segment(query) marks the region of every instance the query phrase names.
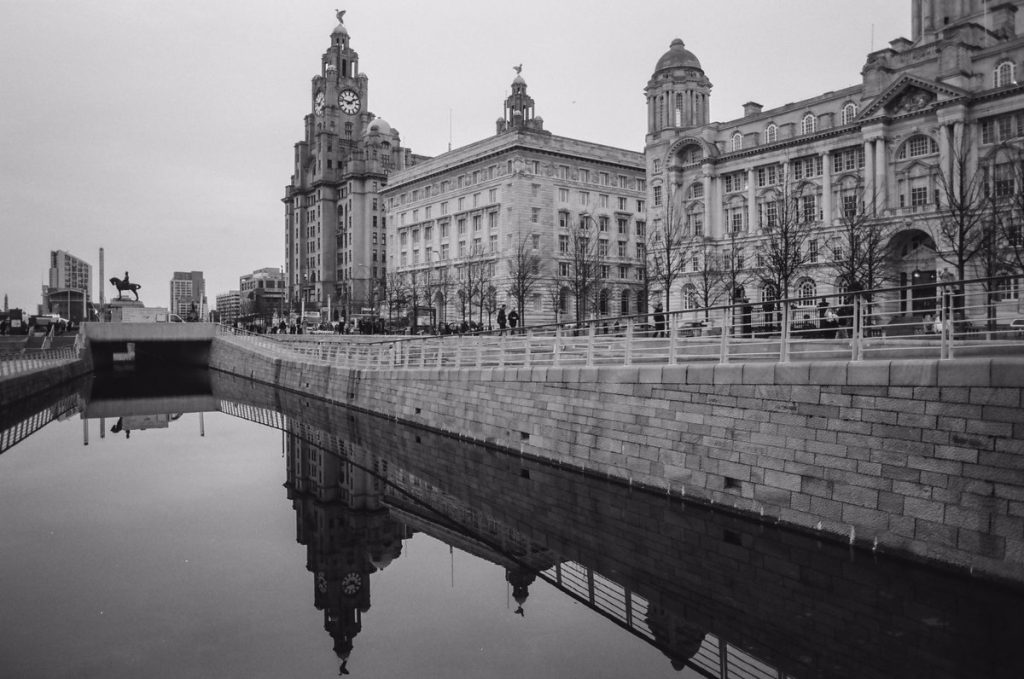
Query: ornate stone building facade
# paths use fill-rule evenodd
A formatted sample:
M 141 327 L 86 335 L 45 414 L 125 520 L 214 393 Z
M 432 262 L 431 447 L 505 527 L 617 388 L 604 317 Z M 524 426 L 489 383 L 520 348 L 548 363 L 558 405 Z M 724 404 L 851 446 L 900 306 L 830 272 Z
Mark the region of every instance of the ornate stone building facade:
M 410 292 L 416 290 L 416 305 L 431 308 L 437 324 L 472 322 L 493 326 L 495 309 L 503 303 L 510 309 L 520 306 L 511 290 L 524 263 L 535 262 L 534 281 L 519 310 L 523 323 L 536 324 L 577 317 L 612 316 L 642 310 L 646 300 L 642 244 L 646 228 L 646 180 L 642 153 L 554 135 L 546 130 L 518 66 L 495 135 L 392 173 L 382 194 L 388 207 L 388 262 Z M 586 300 L 571 283 L 584 266 L 572 252 L 586 242 L 590 255 Z
M 956 265 L 955 248 L 943 226 L 956 208 L 953 193 L 977 178 L 982 195 L 1021 190 L 1007 174 L 999 155 L 1005 141 L 1024 135 L 1024 88 L 1017 84 L 1024 61 L 1021 2 L 996 3 L 979 0 L 911 0 L 912 34 L 868 55 L 859 84 L 768 110 L 753 101 L 745 105 L 742 116 L 722 122 L 709 122 L 708 107 L 712 85 L 698 58 L 677 39 L 659 60 L 647 86 L 648 128 L 646 151 L 651 228 L 663 234 L 678 232 L 683 250 L 699 239 L 705 252 L 739 273 L 715 303 L 726 303 L 734 293 L 758 303 L 779 294 L 794 297 L 842 293 L 847 287 L 922 284 L 922 294 L 908 293 L 887 303 L 887 316 L 924 314 L 934 302 L 934 283 L 946 268 L 964 278 L 986 275 L 977 258 Z M 773 289 L 765 274 L 767 246 L 787 219 L 814 226 L 800 244 L 802 262 L 784 290 Z M 844 271 L 840 264 L 866 229 L 884 235 L 885 268 L 872 280 Z M 702 307 L 699 291 L 708 262 L 693 256 L 669 292 L 673 309 Z M 1016 301 L 1016 287 L 1002 297 Z
M 305 117 L 305 138 L 295 145 L 293 176 L 285 189 L 286 261 L 288 295 L 293 311 L 303 304 L 308 312 L 332 307 L 334 317 L 374 304 L 379 286 L 385 275 L 385 220 L 378 195 L 389 173 L 416 162 L 411 153 L 401 146 L 399 132 L 368 110 L 368 77 L 359 70 L 359 54 L 352 48 L 342 12 L 337 13 L 339 23 L 330 34 L 330 45 L 322 56 L 320 72 L 311 80 L 310 111 Z

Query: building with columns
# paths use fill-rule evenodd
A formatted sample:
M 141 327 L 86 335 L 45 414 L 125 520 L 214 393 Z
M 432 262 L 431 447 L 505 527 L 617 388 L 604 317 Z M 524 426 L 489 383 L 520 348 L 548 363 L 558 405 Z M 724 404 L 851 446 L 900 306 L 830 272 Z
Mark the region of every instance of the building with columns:
M 408 288 L 417 290 L 417 306 L 431 307 L 437 324 L 470 321 L 494 324 L 491 314 L 497 305 L 519 306 L 509 290 L 517 263 L 536 255 L 538 277 L 520 310 L 524 324 L 548 323 L 569 318 L 586 317 L 636 313 L 645 307 L 645 261 L 641 247 L 646 229 L 646 178 L 642 153 L 555 135 L 546 130 L 519 66 L 494 135 L 392 173 L 382 193 L 388 213 L 388 262 Z M 573 274 L 572 237 L 584 231 L 592 233 L 595 290 L 584 308 L 569 282 Z M 472 288 L 482 282 L 483 298 L 492 300 L 489 313 L 480 303 L 480 293 Z
M 319 73 L 311 79 L 309 109 L 304 120 L 304 139 L 295 144 L 293 173 L 284 195 L 287 297 L 294 312 L 304 305 L 307 312 L 330 308 L 335 319 L 349 311 L 375 305 L 378 291 L 385 275 L 385 220 L 378 196 L 390 173 L 415 163 L 416 158 L 401 145 L 399 132 L 369 111 L 368 77 L 359 70 L 359 54 L 352 49 L 342 10 L 336 14 L 339 22 L 330 35 L 330 45 L 322 55 Z
M 950 266 L 949 244 L 937 226 L 950 209 L 949 189 L 952 178 L 984 176 L 988 191 L 1013 191 L 998 186 L 1000 144 L 1024 134 L 1024 89 L 1017 81 L 1024 63 L 1021 2 L 990 2 L 983 0 L 911 0 L 912 34 L 867 55 L 859 83 L 772 109 L 750 101 L 737 118 L 712 123 L 707 115 L 712 84 L 699 59 L 677 38 L 661 56 L 646 87 L 648 130 L 645 147 L 651 228 L 665 233 L 678 228 L 685 238 L 701 239 L 720 252 L 728 249 L 746 284 L 744 290 L 726 291 L 718 303 L 726 303 L 735 291 L 756 304 L 780 293 L 791 298 L 843 292 L 853 282 L 838 273 L 835 262 L 844 256 L 842 229 L 853 221 L 883 226 L 889 271 L 875 286 L 935 283 L 937 273 Z M 785 213 L 814 227 L 803 245 L 806 260 L 786 291 L 778 291 L 763 283 L 763 247 Z M 693 261 L 669 292 L 672 309 L 697 308 L 701 261 Z M 934 303 L 934 286 L 919 297 L 909 294 L 887 306 L 889 316 L 924 314 Z M 966 278 L 982 275 L 976 265 L 968 265 L 961 274 Z

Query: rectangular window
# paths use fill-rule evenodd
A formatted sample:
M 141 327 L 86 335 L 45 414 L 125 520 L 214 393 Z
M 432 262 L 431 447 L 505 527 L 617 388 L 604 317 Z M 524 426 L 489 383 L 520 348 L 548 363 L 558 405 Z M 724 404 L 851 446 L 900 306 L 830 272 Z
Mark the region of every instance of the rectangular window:
M 559 188 L 559 201 L 563 203 L 569 202 L 569 190 L 564 188 Z
M 627 257 L 627 242 L 623 241 L 618 241 L 618 256 L 623 258 Z
M 562 228 L 567 228 L 569 220 L 569 214 L 563 211 L 559 211 L 559 226 Z
M 846 219 L 852 219 L 856 217 L 857 211 L 857 195 L 844 195 L 842 198 L 842 203 L 843 217 Z
M 569 249 L 569 237 L 566 235 L 559 235 L 559 253 L 567 253 Z
M 559 275 L 562 277 L 567 277 L 569 274 L 569 264 L 566 262 L 559 262 Z
M 473 232 L 479 232 L 481 228 L 482 222 L 481 215 L 473 215 L 472 219 L 473 227 Z
M 539 223 L 540 208 L 535 207 L 531 209 L 531 223 Z
M 624 218 L 618 218 L 617 220 L 618 234 L 628 234 L 628 219 Z
M 589 192 L 585 191 L 580 191 L 579 193 L 580 205 L 587 205 L 589 202 Z
M 927 187 L 912 187 L 910 194 L 912 207 L 919 207 L 924 206 L 928 203 Z
M 609 196 L 606 194 L 599 194 L 599 207 L 605 208 L 609 208 Z
M 619 279 L 624 279 L 622 280 L 628 279 L 628 269 L 629 269 L 628 265 L 618 265 L 618 275 Z
M 628 202 L 627 198 L 623 197 L 618 197 L 618 209 L 621 211 L 627 211 Z
M 442 239 L 449 236 L 449 222 L 444 222 L 440 224 L 440 235 Z
M 497 191 L 496 187 L 489 190 L 489 198 L 488 196 L 489 203 L 497 203 Z
M 607 232 L 609 227 L 609 217 L 603 215 L 598 218 L 599 231 L 603 232 Z
M 816 196 L 813 195 L 809 196 L 803 196 L 801 199 L 801 215 L 802 221 L 807 222 L 815 221 L 817 216 L 816 203 Z
M 813 239 L 808 242 L 808 258 L 811 264 L 818 262 L 818 241 Z
M 585 169 L 580 169 L 579 172 L 578 179 L 580 182 L 589 183 L 589 171 Z
M 641 220 L 637 220 L 635 224 L 636 228 L 636 236 L 639 238 L 644 238 L 646 234 L 646 222 Z
M 466 231 L 466 218 L 460 218 L 457 222 L 457 232 L 459 236 L 465 235 Z

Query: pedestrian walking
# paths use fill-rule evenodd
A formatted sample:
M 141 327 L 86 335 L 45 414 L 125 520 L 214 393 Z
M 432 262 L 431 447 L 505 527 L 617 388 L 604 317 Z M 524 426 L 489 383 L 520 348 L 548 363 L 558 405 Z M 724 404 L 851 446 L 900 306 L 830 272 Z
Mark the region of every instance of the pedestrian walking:
M 502 304 L 497 314 L 497 321 L 499 328 L 499 336 L 504 335 L 507 326 L 508 320 L 506 313 L 506 305 Z
M 511 329 L 511 333 L 514 334 L 519 321 L 519 317 L 518 313 L 516 309 L 512 309 L 509 313 L 507 317 L 508 323 Z

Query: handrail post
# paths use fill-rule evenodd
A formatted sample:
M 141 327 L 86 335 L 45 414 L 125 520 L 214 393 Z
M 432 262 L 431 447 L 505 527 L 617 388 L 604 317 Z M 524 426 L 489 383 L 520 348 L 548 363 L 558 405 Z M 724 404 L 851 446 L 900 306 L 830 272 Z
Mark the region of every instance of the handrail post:
M 498 358 L 498 367 L 500 368 L 505 366 L 506 360 L 506 342 L 502 340 L 505 339 L 503 335 L 499 335 L 499 339 Z M 513 339 L 510 335 L 509 340 Z
M 632 360 L 632 352 L 635 334 L 635 320 L 631 318 L 627 320 L 624 348 L 624 365 L 630 365 Z
M 531 341 L 533 337 L 533 330 L 531 329 L 527 330 L 524 336 L 524 367 L 531 367 Z
M 667 333 L 668 341 L 668 363 L 671 365 L 676 363 L 676 338 L 678 333 L 677 324 L 669 314 Z
M 853 299 L 853 311 L 851 341 L 851 360 L 856 361 L 862 360 L 863 356 L 863 324 L 861 319 L 862 307 L 860 295 L 855 295 Z
M 944 359 L 949 358 L 948 338 L 947 329 L 950 324 L 947 309 L 949 301 L 946 288 L 944 284 L 940 284 L 940 307 L 938 317 L 940 321 L 940 359 Z
M 790 338 L 790 320 L 791 312 L 789 299 L 781 302 L 782 312 L 782 322 L 780 336 L 780 362 L 788 362 L 790 358 L 790 348 L 789 344 Z
M 483 347 L 482 343 L 483 337 L 482 335 L 475 335 L 474 340 L 476 349 L 475 354 L 475 368 L 482 368 L 483 358 Z
M 720 346 L 720 363 L 729 363 L 729 350 L 730 352 L 729 338 L 734 320 L 733 307 L 726 307 L 723 311 Z
M 587 327 L 587 341 L 586 364 L 588 367 L 593 365 L 595 337 L 595 327 L 593 323 L 589 323 Z
M 562 330 L 560 326 L 556 326 L 553 343 L 552 354 L 552 365 L 556 366 L 560 365 Z

